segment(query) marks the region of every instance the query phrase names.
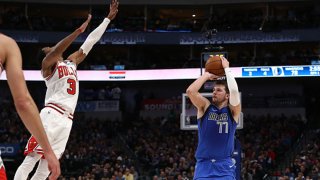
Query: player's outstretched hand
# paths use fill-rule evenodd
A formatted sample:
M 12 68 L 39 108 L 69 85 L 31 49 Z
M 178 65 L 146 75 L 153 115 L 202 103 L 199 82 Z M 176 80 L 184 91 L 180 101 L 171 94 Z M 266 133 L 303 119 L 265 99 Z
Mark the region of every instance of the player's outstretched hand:
M 221 58 L 221 62 L 224 69 L 229 67 L 229 61 L 224 57 L 219 57 Z
M 57 158 L 53 152 L 51 153 L 47 153 L 46 152 L 45 157 L 48 163 L 48 166 L 49 170 L 51 173 L 49 177 L 49 180 L 55 180 L 59 177 L 61 173 L 60 164 Z
M 82 34 L 84 32 L 88 25 L 91 20 L 92 17 L 91 14 L 88 14 L 88 17 L 86 21 L 79 27 L 79 30 Z
M 116 16 L 118 12 L 118 7 L 119 3 L 118 0 L 112 0 L 111 4 L 110 5 L 110 9 L 109 13 L 107 17 L 109 20 L 113 20 Z

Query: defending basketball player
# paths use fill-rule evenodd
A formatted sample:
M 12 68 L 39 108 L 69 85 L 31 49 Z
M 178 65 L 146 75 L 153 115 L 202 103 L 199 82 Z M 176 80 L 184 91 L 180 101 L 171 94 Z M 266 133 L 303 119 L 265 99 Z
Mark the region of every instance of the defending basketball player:
M 71 54 L 65 61 L 62 57 L 63 53 L 69 46 L 86 28 L 91 18 L 90 14 L 88 18 L 81 26 L 71 34 L 53 47 L 47 47 L 42 49 L 46 55 L 42 62 L 42 72 L 47 88 L 45 100 L 45 105 L 40 114 L 43 123 L 54 152 L 59 159 L 61 157 L 64 151 L 71 131 L 73 116 L 78 98 L 79 88 L 79 83 L 76 70 L 78 64 L 82 62 L 88 54 L 94 45 L 101 37 L 105 31 L 110 21 L 114 19 L 118 11 L 118 0 L 112 0 L 109 14 L 97 28 L 89 34 L 87 38 L 78 51 Z M 39 164 L 35 173 L 31 179 L 45 180 L 49 174 L 46 157 L 43 154 L 42 147 L 38 145 L 34 138 L 32 136 L 29 140 L 25 150 L 26 157 L 23 162 L 19 167 L 15 175 L 15 180 L 25 180 L 34 167 L 36 163 L 40 160 Z
M 223 57 L 221 57 L 223 67 L 225 71 L 226 81 L 217 80 L 218 76 L 210 73 L 206 72 L 189 86 L 187 90 L 187 94 L 193 104 L 197 108 L 198 130 L 198 144 L 195 156 L 197 161 L 195 171 L 194 179 L 230 180 L 235 180 L 235 162 L 232 158 L 232 155 L 234 147 L 234 136 L 241 110 L 240 103 L 240 98 L 237 83 L 230 70 L 228 60 Z M 199 90 L 207 80 L 216 80 L 214 86 L 213 91 L 212 102 L 211 102 L 200 94 Z
M 54 153 L 50 145 L 46 134 L 40 119 L 39 112 L 27 88 L 26 84 L 22 70 L 22 59 L 20 50 L 18 46 L 15 41 L 7 36 L 0 34 L 0 76 L 2 71 L 2 70 L 6 69 L 6 73 L 8 82 L 13 98 L 15 106 L 20 117 L 23 122 L 27 128 L 30 132 L 36 138 L 39 143 L 43 148 L 43 152 L 47 159 L 49 168 L 52 173 L 49 179 L 57 179 L 60 174 L 60 166 L 59 162 Z M 0 156 L 0 180 L 6 180 L 7 178 L 5 172 L 4 165 Z

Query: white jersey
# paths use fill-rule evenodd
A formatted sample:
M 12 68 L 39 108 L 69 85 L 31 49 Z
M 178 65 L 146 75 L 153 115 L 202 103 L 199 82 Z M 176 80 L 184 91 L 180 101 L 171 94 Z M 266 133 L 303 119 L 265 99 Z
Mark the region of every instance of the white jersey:
M 76 69 L 76 65 L 74 62 L 67 60 L 60 62 L 57 63 L 55 68 L 52 73 L 52 74 L 45 78 L 45 82 L 47 87 L 47 90 L 45 98 L 45 106 L 49 105 L 54 104 L 64 109 L 68 112 L 72 114 L 74 113 L 76 106 L 78 98 L 79 92 L 79 86 Z

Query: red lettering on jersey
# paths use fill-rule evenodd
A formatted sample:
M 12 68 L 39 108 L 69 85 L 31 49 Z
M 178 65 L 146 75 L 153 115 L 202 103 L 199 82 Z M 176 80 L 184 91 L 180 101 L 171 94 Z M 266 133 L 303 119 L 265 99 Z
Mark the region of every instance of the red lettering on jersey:
M 69 74 L 70 75 L 74 75 L 72 67 L 71 66 L 69 70 L 68 68 Z M 70 71 L 70 69 L 71 69 L 71 70 Z
M 77 74 L 76 70 L 71 67 L 70 68 L 72 71 L 72 75 L 74 75 L 77 80 Z
M 64 76 L 63 71 L 63 66 L 58 66 L 58 71 L 59 79 L 63 77 Z
M 65 66 L 63 66 L 64 77 L 65 75 L 66 77 L 69 73 L 68 68 Z
M 72 75 L 74 75 L 77 80 L 77 75 L 76 70 L 75 70 L 71 67 L 68 68 L 67 66 L 58 66 L 58 70 L 59 78 L 60 79 L 65 76 Z

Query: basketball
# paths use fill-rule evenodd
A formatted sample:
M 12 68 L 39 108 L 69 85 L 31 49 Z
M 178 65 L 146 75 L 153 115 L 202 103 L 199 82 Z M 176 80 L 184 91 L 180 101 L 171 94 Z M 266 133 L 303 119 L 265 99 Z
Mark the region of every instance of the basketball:
M 205 71 L 213 74 L 219 76 L 224 76 L 225 74 L 224 67 L 223 69 L 222 62 L 220 56 L 211 56 L 206 62 L 205 67 Z

